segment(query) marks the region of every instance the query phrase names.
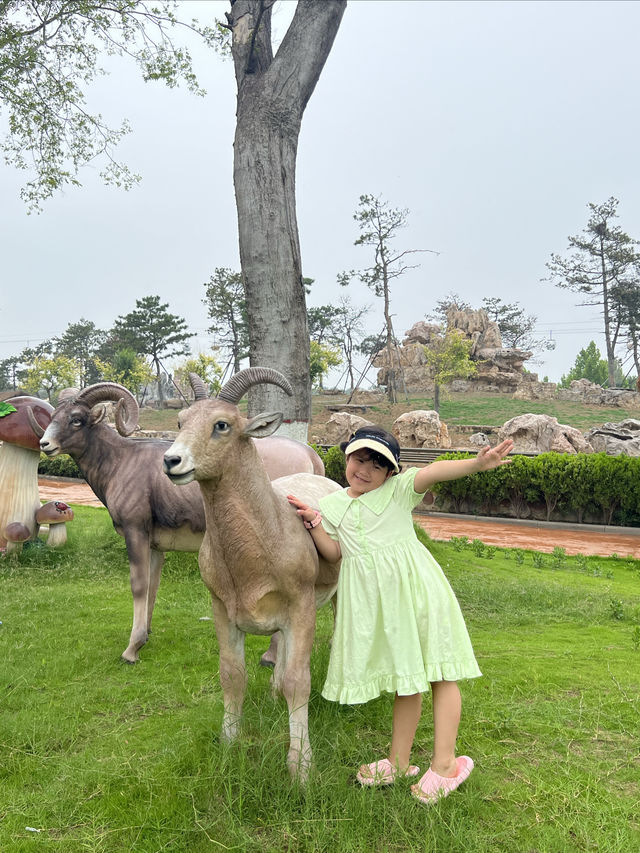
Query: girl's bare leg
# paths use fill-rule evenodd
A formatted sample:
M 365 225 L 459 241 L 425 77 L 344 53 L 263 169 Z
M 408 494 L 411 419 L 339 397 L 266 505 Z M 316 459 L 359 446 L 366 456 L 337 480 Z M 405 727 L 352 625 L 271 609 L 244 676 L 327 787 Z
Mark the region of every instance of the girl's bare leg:
M 400 696 L 396 693 L 393 709 L 393 718 L 392 739 L 389 758 L 393 766 L 397 767 L 401 770 L 406 770 L 410 763 L 410 755 L 421 713 L 422 696 L 419 692 L 411 695 Z
M 431 684 L 433 699 L 434 746 L 431 764 L 431 769 L 440 776 L 449 777 L 456 776 L 457 771 L 455 750 L 458 731 L 461 715 L 461 697 L 458 685 L 455 681 L 442 681 Z

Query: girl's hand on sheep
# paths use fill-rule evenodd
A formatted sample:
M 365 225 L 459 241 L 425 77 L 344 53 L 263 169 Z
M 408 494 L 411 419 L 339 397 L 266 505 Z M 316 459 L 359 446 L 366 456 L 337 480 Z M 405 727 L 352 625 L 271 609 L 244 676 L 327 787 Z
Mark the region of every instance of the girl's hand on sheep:
M 293 495 L 287 495 L 287 499 L 292 506 L 296 509 L 297 513 L 302 519 L 302 520 L 310 522 L 314 520 L 317 513 L 315 509 L 311 508 Z

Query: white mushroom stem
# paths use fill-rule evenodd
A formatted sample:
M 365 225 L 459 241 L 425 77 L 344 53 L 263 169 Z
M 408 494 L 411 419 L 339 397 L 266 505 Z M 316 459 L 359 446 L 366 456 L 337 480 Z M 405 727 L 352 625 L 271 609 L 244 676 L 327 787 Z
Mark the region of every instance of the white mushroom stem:
M 3 533 L 8 523 L 20 522 L 28 526 L 32 539 L 36 535 L 38 526 L 35 520 L 35 514 L 40 506 L 37 471 L 40 457 L 39 452 L 5 442 L 0 447 L 0 548 L 7 544 Z
M 64 545 L 67 540 L 67 531 L 65 522 L 59 522 L 57 523 L 49 522 L 49 530 L 46 542 L 49 547 L 58 547 Z

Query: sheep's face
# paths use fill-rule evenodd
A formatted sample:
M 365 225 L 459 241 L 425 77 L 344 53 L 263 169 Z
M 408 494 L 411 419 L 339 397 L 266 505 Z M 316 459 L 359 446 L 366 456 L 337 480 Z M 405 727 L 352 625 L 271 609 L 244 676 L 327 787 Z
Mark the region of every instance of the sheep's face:
M 184 485 L 194 480 L 206 480 L 219 477 L 224 467 L 225 459 L 242 433 L 242 418 L 235 406 L 215 400 L 205 400 L 194 403 L 189 409 L 181 411 L 178 417 L 179 435 L 164 456 L 163 470 L 175 484 Z
M 237 461 L 244 445 L 252 438 L 264 437 L 273 433 L 282 421 L 282 413 L 262 414 L 249 420 L 241 416 L 236 406 L 216 399 L 199 401 L 180 413 L 178 419 L 179 435 L 164 456 L 163 470 L 176 485 L 185 485 L 193 480 L 202 481 L 217 479 Z
M 49 424 L 40 441 L 40 449 L 49 457 L 54 457 L 61 453 L 66 453 L 73 456 L 79 454 L 86 448 L 88 437 L 87 430 L 103 419 L 105 412 L 104 405 L 97 406 L 92 409 L 82 403 L 70 401 L 61 404 L 55 411 Z

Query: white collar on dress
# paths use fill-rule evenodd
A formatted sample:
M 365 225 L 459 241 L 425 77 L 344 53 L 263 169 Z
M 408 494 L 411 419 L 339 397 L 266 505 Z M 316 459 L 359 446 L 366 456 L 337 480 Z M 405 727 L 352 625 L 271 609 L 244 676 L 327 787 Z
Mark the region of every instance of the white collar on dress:
M 396 477 L 391 477 L 379 487 L 356 498 L 349 496 L 346 488 L 321 499 L 320 506 L 323 514 L 333 525 L 338 526 L 342 521 L 347 510 L 354 501 L 360 501 L 362 505 L 366 507 L 376 515 L 381 515 L 388 506 L 394 494 Z

